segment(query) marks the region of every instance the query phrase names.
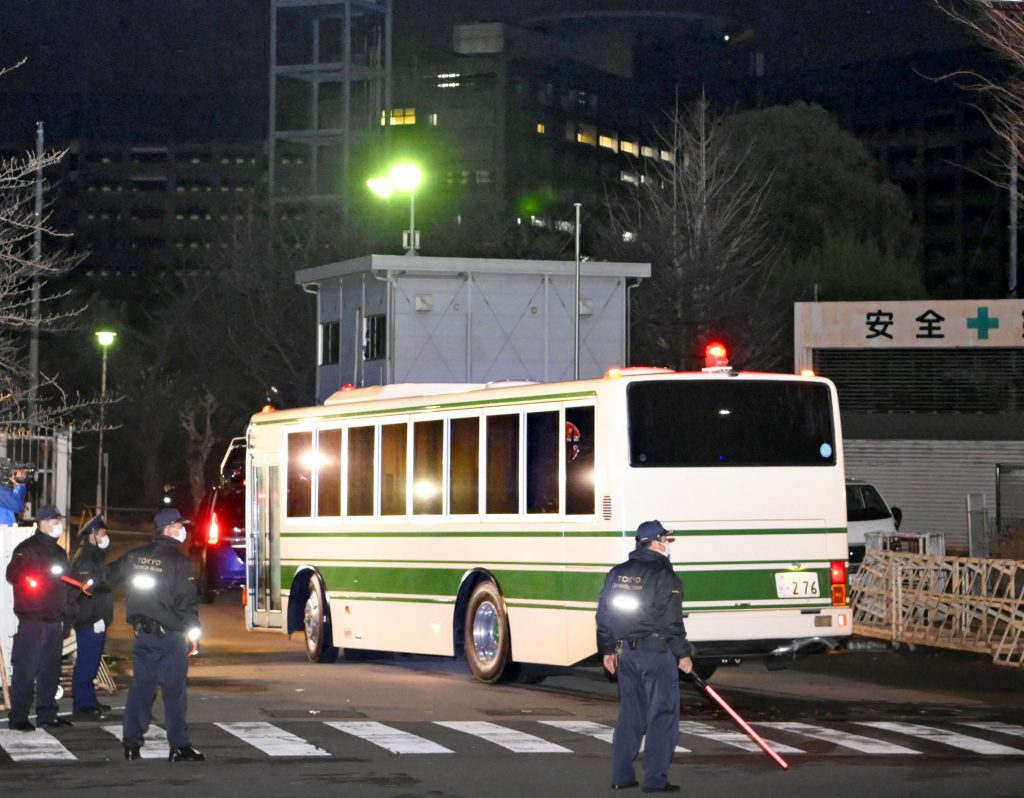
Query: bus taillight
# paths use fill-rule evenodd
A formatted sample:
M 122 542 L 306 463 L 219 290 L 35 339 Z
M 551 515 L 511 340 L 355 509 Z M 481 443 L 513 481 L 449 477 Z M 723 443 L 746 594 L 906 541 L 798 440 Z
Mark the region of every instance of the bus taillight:
M 845 606 L 847 603 L 847 561 L 832 561 L 830 566 L 831 598 L 833 606 Z
M 216 545 L 219 541 L 219 525 L 216 512 L 212 512 L 208 528 L 207 543 L 209 545 Z

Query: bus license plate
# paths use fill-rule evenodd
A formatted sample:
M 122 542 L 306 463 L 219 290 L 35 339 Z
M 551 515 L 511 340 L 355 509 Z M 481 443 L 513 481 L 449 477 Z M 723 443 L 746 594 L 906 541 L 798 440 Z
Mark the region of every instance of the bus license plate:
M 775 574 L 777 593 L 778 598 L 807 598 L 820 596 L 818 574 L 813 572 L 784 572 Z

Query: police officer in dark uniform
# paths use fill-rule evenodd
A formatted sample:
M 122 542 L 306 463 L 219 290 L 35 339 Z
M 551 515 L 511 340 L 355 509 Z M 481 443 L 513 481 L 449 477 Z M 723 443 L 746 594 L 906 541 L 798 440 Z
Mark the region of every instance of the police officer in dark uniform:
M 79 719 L 104 720 L 111 707 L 98 701 L 94 681 L 100 665 L 106 639 L 106 631 L 112 622 L 114 599 L 104 560 L 110 543 L 103 515 L 98 514 L 79 529 L 79 547 L 71 566 L 72 577 L 82 583 L 88 591 L 78 596 L 74 612 L 74 625 L 77 649 L 72 680 L 73 715 Z
M 690 672 L 695 648 L 686 638 L 682 609 L 682 585 L 669 560 L 669 543 L 673 540 L 659 521 L 646 521 L 639 526 L 635 537 L 636 547 L 627 561 L 612 568 L 606 578 L 597 609 L 598 646 L 608 672 L 617 673 L 620 695 L 620 714 L 613 738 L 612 788 L 623 789 L 638 786 L 633 765 L 646 730 L 643 792 L 675 792 L 679 787 L 668 782 L 668 770 L 678 737 L 680 699 L 677 671 Z
M 38 512 L 36 533 L 16 546 L 6 570 L 6 579 L 13 585 L 14 611 L 18 619 L 18 630 L 14 637 L 11 657 L 13 670 L 8 727 L 13 730 L 30 732 L 35 728 L 28 718 L 34 692 L 37 704 L 37 724 L 49 728 L 72 725 L 70 721 L 58 717 L 56 695 L 60 676 L 64 622 L 67 618 L 68 587 L 60 578 L 67 575 L 69 564 L 66 554 L 57 542 L 63 533 L 63 514 L 53 505 L 44 505 Z
M 154 519 L 156 534 L 154 542 L 131 552 L 123 558 L 121 574 L 126 587 L 127 621 L 134 627 L 136 638 L 133 649 L 133 677 L 126 703 L 122 739 L 126 760 L 139 759 L 144 733 L 149 725 L 152 705 L 158 684 L 162 690 L 171 761 L 201 761 L 206 757 L 191 746 L 186 719 L 186 684 L 190 643 L 192 653 L 197 653 L 200 632 L 197 594 L 191 561 L 179 550 L 187 535 L 182 516 L 175 508 L 159 510 Z

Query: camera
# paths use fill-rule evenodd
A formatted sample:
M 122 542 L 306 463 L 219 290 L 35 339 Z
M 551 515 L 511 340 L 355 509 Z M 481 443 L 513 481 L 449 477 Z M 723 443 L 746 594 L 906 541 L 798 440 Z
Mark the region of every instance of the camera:
M 13 475 L 20 471 L 24 474 L 24 478 L 14 480 L 19 484 L 24 484 L 33 480 L 36 468 L 33 464 L 19 463 L 9 458 L 5 459 L 0 459 L 0 484 L 11 483 Z

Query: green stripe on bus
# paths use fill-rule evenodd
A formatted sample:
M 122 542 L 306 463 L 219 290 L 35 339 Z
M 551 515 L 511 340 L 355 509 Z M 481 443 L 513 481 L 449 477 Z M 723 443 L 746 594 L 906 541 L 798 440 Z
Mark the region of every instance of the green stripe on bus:
M 330 592 L 352 592 L 376 594 L 380 597 L 420 595 L 429 595 L 444 598 L 457 596 L 465 568 L 437 568 L 425 569 L 390 567 L 369 567 L 324 565 L 318 568 Z M 583 602 L 594 601 L 603 587 L 605 574 L 494 568 L 490 570 L 494 576 L 504 597 L 509 601 L 564 601 Z M 773 571 L 765 570 L 686 571 L 683 567 L 678 572 L 684 583 L 684 600 L 699 602 L 719 602 L 734 608 L 746 601 L 778 599 Z M 819 589 L 824 592 L 829 585 L 829 569 L 812 569 L 818 576 Z M 297 566 L 282 566 L 282 582 L 289 586 L 297 570 Z
M 397 415 L 409 413 L 443 411 L 464 408 L 490 406 L 498 406 L 510 404 L 529 404 L 572 399 L 596 397 L 596 391 L 580 391 L 523 397 L 523 396 L 486 399 L 478 399 L 470 401 L 435 402 L 384 409 L 343 412 L 326 412 L 314 415 L 285 418 L 262 417 L 251 420 L 253 425 L 262 427 L 278 424 L 294 423 L 299 424 L 312 420 L 325 421 L 383 415 Z M 369 401 L 387 401 L 385 400 L 365 400 Z
M 283 532 L 279 535 L 284 538 L 357 537 L 366 539 L 402 537 L 406 538 L 425 537 L 474 537 L 487 538 L 516 536 L 528 538 L 585 537 L 632 538 L 635 533 L 631 530 L 627 531 L 605 530 L 546 530 L 463 531 L 455 530 L 403 531 L 374 531 L 365 529 L 358 530 L 331 530 L 320 532 L 305 531 L 301 532 Z M 831 535 L 846 534 L 846 527 L 831 528 L 768 528 L 672 531 L 672 535 L 680 537 L 754 535 Z
M 460 561 L 455 559 L 433 560 L 404 560 L 386 561 L 379 558 L 360 559 L 346 558 L 319 558 L 317 563 L 332 564 L 378 565 L 384 562 L 395 562 L 397 567 L 413 567 L 421 565 L 436 565 L 443 564 L 456 565 L 468 568 L 500 566 L 521 566 L 527 568 L 549 567 L 556 568 L 602 568 L 605 572 L 617 563 L 603 562 L 586 563 L 582 562 L 499 561 L 493 560 L 482 562 L 478 560 Z M 777 570 L 791 570 L 793 563 L 792 559 L 783 561 L 777 560 L 707 561 L 691 563 L 690 567 L 774 565 Z M 802 564 L 806 568 L 811 568 L 816 564 L 823 563 L 825 558 L 815 557 Z M 292 563 L 307 562 L 303 558 L 288 557 L 284 560 Z M 676 562 L 675 566 L 677 571 L 686 565 Z

